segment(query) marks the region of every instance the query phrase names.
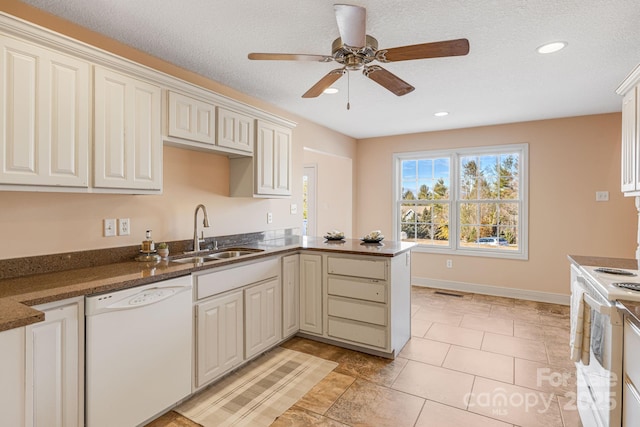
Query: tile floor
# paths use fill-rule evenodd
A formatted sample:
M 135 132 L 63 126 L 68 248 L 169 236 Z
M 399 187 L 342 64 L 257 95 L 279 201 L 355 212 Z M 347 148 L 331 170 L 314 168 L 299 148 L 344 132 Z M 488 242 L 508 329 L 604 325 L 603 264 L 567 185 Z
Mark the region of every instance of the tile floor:
M 455 292 L 458 296 L 443 295 L 434 289 L 414 287 L 412 294 L 412 338 L 395 360 L 388 360 L 297 337 L 283 343 L 284 347 L 308 353 L 339 363 L 337 368 L 273 423 L 271 427 L 302 426 L 344 427 L 349 426 L 437 427 L 460 426 L 498 427 L 519 426 L 570 427 L 581 426 L 575 407 L 575 370 L 568 356 L 569 310 L 566 306 L 466 293 Z M 152 427 L 183 426 L 175 421 L 154 423 Z

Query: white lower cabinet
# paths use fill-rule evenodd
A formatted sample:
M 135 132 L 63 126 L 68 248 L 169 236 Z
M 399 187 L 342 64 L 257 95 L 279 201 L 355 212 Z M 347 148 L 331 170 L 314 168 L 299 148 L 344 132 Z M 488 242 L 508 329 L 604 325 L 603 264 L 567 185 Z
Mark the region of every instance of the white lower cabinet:
M 282 327 L 283 331 L 282 334 L 284 338 L 294 335 L 299 329 L 300 284 L 299 261 L 299 254 L 282 257 Z
M 26 426 L 38 426 L 71 427 L 84 425 L 84 298 L 74 299 L 33 307 L 45 312 L 45 321 L 27 326 L 25 344 Z
M 279 276 L 245 289 L 245 357 L 250 358 L 255 355 L 278 343 L 281 338 L 281 290 Z
M 243 362 L 243 291 L 234 291 L 211 299 L 196 306 L 197 360 L 196 387 L 200 387 Z
M 323 313 L 322 308 L 323 304 L 322 269 L 322 256 L 314 254 L 300 254 L 300 330 L 308 333 L 319 334 L 323 334 Z
M 387 356 L 395 357 L 410 338 L 410 251 L 394 257 L 372 257 L 353 255 L 326 255 L 326 273 L 324 277 L 326 288 L 325 302 L 327 307 L 326 320 L 326 336 L 336 340 L 361 347 L 363 351 L 371 350 Z
M 0 426 L 25 426 L 25 327 L 21 327 L 0 332 Z
M 195 355 L 194 390 L 201 388 L 239 366 L 252 357 L 279 343 L 282 337 L 281 264 L 280 256 L 259 261 L 243 263 L 228 267 L 193 274 L 196 300 L 194 310 L 196 330 L 195 337 Z

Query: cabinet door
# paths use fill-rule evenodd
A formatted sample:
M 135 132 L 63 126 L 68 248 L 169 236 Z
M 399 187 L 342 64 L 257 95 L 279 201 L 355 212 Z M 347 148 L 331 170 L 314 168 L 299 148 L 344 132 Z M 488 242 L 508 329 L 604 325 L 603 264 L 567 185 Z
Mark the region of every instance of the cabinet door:
M 299 329 L 299 309 L 300 305 L 299 288 L 299 254 L 287 256 L 282 258 L 282 284 L 283 288 L 282 292 L 283 296 L 282 300 L 283 302 L 283 337 L 287 337 L 296 333 Z
M 291 154 L 292 146 L 291 135 L 291 130 L 286 128 L 262 121 L 257 121 L 257 130 L 256 151 L 254 155 L 255 177 L 255 193 L 259 195 L 291 195 Z
M 215 144 L 215 106 L 209 103 L 203 102 L 181 94 L 169 91 L 168 96 L 169 114 L 168 118 L 169 122 L 168 131 L 169 136 L 187 139 L 210 144 Z
M 640 187 L 636 187 L 637 175 L 637 169 L 636 156 L 637 146 L 636 142 L 637 138 L 637 87 L 634 87 L 631 91 L 624 96 L 622 108 L 622 151 L 621 174 L 621 188 L 622 192 L 634 191 Z
M 89 127 L 89 105 L 90 93 L 89 64 L 68 56 L 4 36 L 0 40 L 0 149 L 0 183 L 5 184 L 80 187 L 88 187 L 88 158 L 90 138 Z
M 237 291 L 197 305 L 196 317 L 197 336 L 196 347 L 197 360 L 196 375 L 196 387 L 200 387 L 225 373 L 243 361 L 243 298 L 242 291 Z
M 245 290 L 245 357 L 249 358 L 274 345 L 281 339 L 281 306 L 280 277 L 275 277 Z
M 219 146 L 236 149 L 250 153 L 253 153 L 254 137 L 254 119 L 246 115 L 222 108 L 218 108 L 217 125 L 217 143 Z
M 300 254 L 300 330 L 306 332 L 321 334 L 323 333 L 322 313 L 322 259 L 321 255 L 305 254 Z
M 161 190 L 162 147 L 160 113 L 161 88 L 97 66 L 95 72 L 95 103 L 94 186 L 102 188 L 152 190 Z
M 66 303 L 58 307 L 52 307 L 45 310 L 45 321 L 31 325 L 26 327 L 26 426 L 44 426 L 71 427 L 84 425 L 83 399 L 84 393 L 84 363 L 84 327 L 83 299 L 77 299 L 72 303 Z
M 0 426 L 25 426 L 25 327 L 18 328 L 0 332 Z

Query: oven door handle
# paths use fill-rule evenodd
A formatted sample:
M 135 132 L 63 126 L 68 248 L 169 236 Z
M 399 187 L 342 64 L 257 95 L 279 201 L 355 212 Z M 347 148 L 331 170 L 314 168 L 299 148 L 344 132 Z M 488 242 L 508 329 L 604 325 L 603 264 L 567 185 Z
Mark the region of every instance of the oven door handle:
M 614 306 L 600 303 L 592 297 L 586 293 L 583 294 L 585 303 L 586 303 L 593 309 L 599 313 L 603 315 L 611 315 L 611 312 Z

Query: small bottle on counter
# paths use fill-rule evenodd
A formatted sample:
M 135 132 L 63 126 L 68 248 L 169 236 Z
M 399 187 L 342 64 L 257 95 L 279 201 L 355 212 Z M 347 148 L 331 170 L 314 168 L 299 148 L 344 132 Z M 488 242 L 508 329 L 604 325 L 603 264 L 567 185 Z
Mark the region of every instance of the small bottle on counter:
M 147 230 L 146 233 L 146 239 L 142 241 L 141 247 L 141 251 L 146 253 L 150 253 L 155 251 L 155 245 L 151 237 L 151 230 Z

